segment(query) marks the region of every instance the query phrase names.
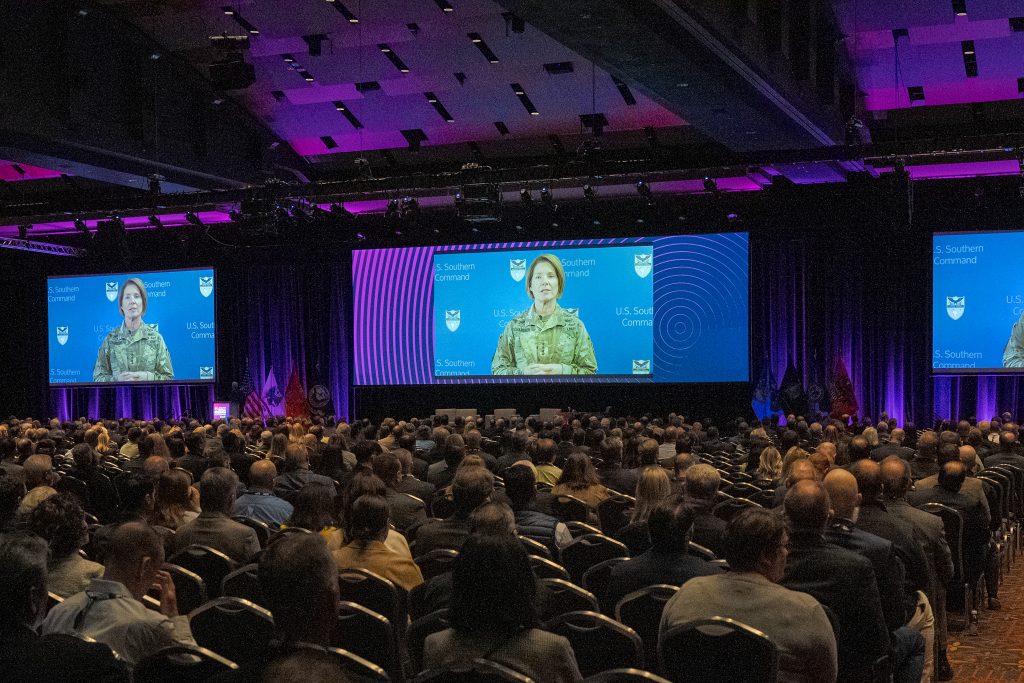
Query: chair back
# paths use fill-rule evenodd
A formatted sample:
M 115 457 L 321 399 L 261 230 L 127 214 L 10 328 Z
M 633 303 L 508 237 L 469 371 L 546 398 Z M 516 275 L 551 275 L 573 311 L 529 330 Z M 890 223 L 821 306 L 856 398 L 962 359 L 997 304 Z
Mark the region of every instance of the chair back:
M 761 490 L 756 493 L 746 496 L 747 499 L 764 507 L 771 508 L 774 502 L 775 494 L 774 490 L 769 488 Z
M 308 643 L 295 643 L 291 645 L 296 650 L 313 650 L 326 653 L 334 657 L 346 673 L 350 674 L 353 680 L 363 683 L 390 683 L 390 679 L 384 669 L 369 661 L 353 653 L 341 648 L 331 647 L 325 647 Z
M 258 564 L 248 564 L 226 575 L 222 582 L 221 592 L 223 596 L 241 598 L 262 606 L 266 607 L 258 581 Z
M 588 569 L 605 560 L 620 557 L 629 557 L 630 553 L 626 545 L 616 540 L 600 534 L 587 534 L 577 538 L 561 550 L 562 563 L 575 583 L 581 583 L 583 575 Z
M 262 521 L 242 516 L 234 516 L 233 520 L 246 526 L 253 529 L 256 533 L 261 549 L 266 548 L 268 544 L 271 533 L 269 525 Z
M 414 683 L 534 683 L 534 679 L 528 677 L 500 664 L 484 659 L 476 659 L 464 667 L 445 669 L 435 669 L 423 672 L 414 679 Z
M 1008 504 L 1002 483 L 994 478 L 989 474 L 984 473 L 977 476 L 977 480 L 982 482 L 983 491 L 991 513 L 990 526 L 990 530 L 994 531 L 1000 528 L 1004 518 L 999 512 L 1004 509 L 1004 503 Z
M 439 495 L 434 498 L 431 504 L 430 511 L 432 517 L 444 519 L 450 517 L 455 511 L 455 507 L 454 498 L 450 495 Z
M 211 601 L 192 612 L 189 616 L 192 634 L 198 644 L 240 664 L 254 660 L 265 652 L 274 634 L 273 618 L 269 611 L 247 600 L 231 597 L 222 597 Z
M 458 556 L 458 551 L 450 549 L 439 548 L 430 551 L 420 556 L 415 558 L 415 562 L 419 567 L 423 577 L 424 581 L 439 575 L 452 571 L 455 561 Z
M 582 587 L 594 594 L 597 598 L 600 604 L 604 605 L 605 598 L 612 571 L 618 565 L 628 561 L 629 557 L 613 557 L 598 563 L 585 571 L 581 579 Z
M 734 497 L 743 497 L 747 498 L 761 492 L 760 488 L 748 482 L 736 482 L 723 487 L 723 490 L 730 495 Z
M 578 667 L 584 677 L 604 671 L 619 668 L 643 668 L 644 664 L 643 645 L 636 631 L 605 616 L 591 611 L 577 611 L 559 615 L 546 624 L 547 630 L 567 638 L 575 654 Z
M 727 522 L 729 521 L 737 514 L 748 507 L 761 507 L 756 503 L 744 498 L 730 498 L 715 504 L 712 510 L 713 515 Z
M 585 502 L 571 495 L 560 495 L 552 498 L 551 503 L 552 514 L 557 518 L 563 522 L 572 521 L 586 522 L 589 517 L 589 508 Z
M 407 629 L 405 642 L 407 651 L 412 665 L 412 671 L 417 673 L 423 669 L 423 653 L 425 640 L 428 636 L 442 631 L 449 628 L 448 609 L 441 609 L 430 613 L 412 622 Z
M 205 582 L 198 574 L 183 567 L 170 563 L 165 566 L 165 570 L 171 575 L 175 588 L 177 605 L 179 613 L 184 614 L 190 613 L 208 601 L 208 597 Z
M 347 568 L 339 571 L 339 584 L 341 600 L 356 603 L 388 619 L 391 624 L 406 624 L 405 592 L 400 590 L 393 582 L 370 571 L 356 568 Z
M 627 524 L 630 510 L 635 506 L 635 498 L 622 494 L 616 493 L 597 505 L 597 511 L 603 533 L 612 535 Z
M 220 589 L 224 578 L 236 568 L 234 561 L 221 551 L 203 545 L 190 545 L 170 557 L 169 562 L 194 573 L 201 577 L 206 587 L 208 598 L 215 598 L 220 597 Z
M 732 619 L 721 617 L 711 617 L 673 626 L 661 635 L 658 645 L 660 670 L 672 682 L 714 683 L 741 680 L 747 683 L 774 683 L 777 679 L 778 651 L 767 634 Z
M 529 537 L 518 535 L 517 537 L 526 550 L 528 554 L 535 555 L 549 560 L 553 559 L 551 551 L 544 543 Z
M 706 547 L 689 540 L 687 548 L 687 554 L 695 556 L 710 562 L 718 559 L 714 553 Z
M 949 506 L 939 503 L 926 503 L 920 508 L 941 518 L 943 522 L 947 543 L 950 549 L 954 565 L 954 576 L 952 581 L 956 583 L 962 582 L 964 578 L 964 570 L 962 544 L 964 523 L 962 514 L 957 510 Z
M 615 669 L 603 672 L 587 677 L 586 683 L 671 683 L 666 679 L 661 677 L 648 671 L 632 668 L 626 668 L 622 669 Z
M 599 611 L 597 599 L 593 594 L 572 583 L 559 579 L 541 579 L 540 582 L 544 590 L 541 617 L 543 621 L 547 621 L 561 614 L 574 611 Z
M 679 589 L 675 586 L 664 584 L 656 584 L 628 594 L 621 599 L 615 607 L 615 617 L 617 621 L 633 629 L 640 637 L 645 647 L 645 661 L 651 669 L 657 667 L 657 642 L 662 613 L 667 602 Z
M 565 568 L 553 561 L 536 555 L 528 555 L 531 568 L 536 578 L 540 579 L 549 578 L 556 578 L 571 582 L 571 578 Z
M 285 527 L 276 531 L 269 537 L 267 545 L 271 545 L 278 540 L 290 534 L 297 533 L 304 533 L 308 534 L 314 532 L 300 527 Z
M 54 487 L 59 493 L 68 493 L 75 497 L 80 506 L 84 509 L 91 509 L 89 489 L 86 483 L 80 479 L 68 474 L 63 474 Z
M 405 681 L 399 654 L 398 641 L 391 622 L 385 617 L 356 603 L 343 601 L 340 605 L 331 638 L 331 646 L 340 647 L 369 661 L 384 669 L 393 681 Z
M 206 680 L 225 672 L 238 669 L 238 665 L 233 662 L 206 648 L 181 645 L 172 645 L 163 648 L 139 660 L 133 670 L 133 679 L 135 683 L 193 683 Z
M 572 537 L 577 538 L 583 535 L 590 534 L 602 534 L 602 530 L 588 523 L 579 521 L 566 521 L 564 524 Z

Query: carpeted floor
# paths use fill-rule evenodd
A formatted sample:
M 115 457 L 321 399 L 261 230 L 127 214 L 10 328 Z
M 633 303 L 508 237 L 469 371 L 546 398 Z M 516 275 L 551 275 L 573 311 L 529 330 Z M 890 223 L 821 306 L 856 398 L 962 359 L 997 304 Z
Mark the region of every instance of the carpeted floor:
M 1003 608 L 999 611 L 981 610 L 978 635 L 973 637 L 965 631 L 949 633 L 949 658 L 955 672 L 954 681 L 966 683 L 995 683 L 1024 682 L 1024 587 L 1024 556 L 1019 555 L 1000 588 L 999 597 Z

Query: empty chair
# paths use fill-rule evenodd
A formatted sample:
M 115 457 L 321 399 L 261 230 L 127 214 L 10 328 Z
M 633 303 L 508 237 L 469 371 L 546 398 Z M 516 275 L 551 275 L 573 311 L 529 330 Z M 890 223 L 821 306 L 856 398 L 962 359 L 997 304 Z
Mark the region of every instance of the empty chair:
M 645 647 L 645 660 L 650 668 L 657 667 L 657 644 L 661 618 L 666 602 L 678 591 L 677 587 L 665 584 L 657 584 L 631 593 L 622 598 L 615 607 L 615 619 L 633 629 L 641 638 Z
M 269 525 L 262 521 L 242 516 L 234 516 L 233 520 L 251 528 L 256 532 L 261 549 L 267 547 L 271 533 Z
M 272 617 L 269 611 L 249 601 L 231 597 L 222 597 L 209 602 L 190 614 L 190 624 L 193 636 L 198 644 L 238 663 L 244 664 L 264 653 L 273 635 L 274 626 Z
M 534 555 L 530 555 L 529 560 L 531 568 L 534 574 L 538 579 L 551 578 L 556 578 L 571 582 L 571 578 L 565 568 L 558 564 L 548 559 Z
M 672 682 L 713 683 L 742 680 L 749 683 L 772 683 L 776 682 L 778 651 L 770 638 L 764 633 L 732 619 L 721 617 L 712 617 L 677 625 L 662 634 L 658 646 L 661 672 Z
M 595 674 L 586 678 L 584 683 L 670 683 L 669 681 L 657 675 L 647 671 L 633 668 L 626 668 L 622 669 L 615 669 Z
M 635 498 L 626 495 L 615 493 L 597 505 L 597 511 L 603 533 L 607 535 L 612 535 L 621 528 L 628 524 L 630 512 L 635 505 Z
M 440 632 L 450 627 L 447 609 L 439 609 L 413 621 L 409 626 L 406 632 L 406 647 L 412 666 L 412 672 L 418 672 L 422 670 L 424 644 L 427 637 L 434 633 Z
M 475 659 L 469 666 L 456 669 L 437 669 L 423 672 L 414 679 L 415 683 L 534 683 L 534 680 L 507 667 L 485 659 Z
M 603 561 L 591 567 L 585 571 L 582 577 L 582 587 L 595 595 L 600 603 L 603 604 L 611 576 L 612 571 L 614 567 L 624 562 L 628 561 L 628 557 L 615 557 Z
M 343 601 L 340 605 L 331 640 L 332 645 L 346 650 L 376 664 L 385 670 L 393 681 L 404 680 L 398 648 L 398 641 L 391 623 L 387 618 L 356 603 Z
M 385 617 L 393 624 L 406 624 L 405 592 L 400 590 L 394 583 L 370 571 L 356 568 L 347 568 L 339 573 L 340 600 L 356 603 Z
M 206 648 L 181 645 L 173 645 L 161 649 L 137 662 L 133 672 L 133 680 L 137 683 L 195 683 L 208 680 L 212 677 L 225 672 L 238 669 L 238 665 L 233 662 Z
M 599 607 L 595 596 L 591 593 L 572 583 L 559 579 L 541 579 L 540 582 L 545 590 L 542 594 L 541 616 L 542 620 L 547 621 L 558 615 L 574 611 L 598 611 Z
M 170 558 L 169 562 L 192 572 L 200 576 L 205 584 L 208 597 L 215 598 L 220 596 L 220 588 L 224 578 L 235 569 L 235 563 L 225 554 L 215 549 L 206 546 L 192 545 L 181 550 Z
M 434 577 L 451 571 L 455 560 L 458 556 L 458 552 L 451 549 L 437 548 L 416 558 L 415 561 L 419 567 L 423 577 L 424 581 Z
M 623 543 L 600 534 L 587 534 L 576 539 L 561 551 L 562 563 L 575 583 L 581 583 L 583 575 L 588 569 L 605 560 L 618 557 L 629 557 L 629 550 Z
M 616 668 L 644 668 L 643 645 L 638 635 L 630 628 L 596 612 L 586 611 L 577 611 L 556 616 L 547 623 L 547 630 L 567 638 L 572 646 L 580 673 L 585 676 Z
M 221 593 L 224 597 L 236 597 L 248 600 L 261 606 L 266 606 L 258 583 L 258 564 L 248 564 L 230 573 L 223 579 Z
M 178 610 L 183 614 L 187 614 L 207 602 L 208 597 L 204 581 L 198 574 L 175 564 L 167 564 L 164 569 L 169 572 L 174 583 Z

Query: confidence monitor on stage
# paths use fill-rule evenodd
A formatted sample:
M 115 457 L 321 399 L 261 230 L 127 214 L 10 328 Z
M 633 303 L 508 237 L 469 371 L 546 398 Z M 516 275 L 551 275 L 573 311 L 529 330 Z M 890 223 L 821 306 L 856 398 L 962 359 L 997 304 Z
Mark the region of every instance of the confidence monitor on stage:
M 216 362 L 214 270 L 198 269 L 47 278 L 49 379 L 51 385 L 98 385 L 177 382 L 204 383 L 214 382 Z
M 937 374 L 983 374 L 1024 372 L 1024 271 L 1019 262 L 1019 255 L 1024 252 L 1024 232 L 939 233 L 933 236 L 932 264 L 933 272 L 932 297 L 932 371 Z
M 355 385 L 541 382 L 748 382 L 748 234 L 722 234 L 419 247 L 354 251 L 353 258 Z

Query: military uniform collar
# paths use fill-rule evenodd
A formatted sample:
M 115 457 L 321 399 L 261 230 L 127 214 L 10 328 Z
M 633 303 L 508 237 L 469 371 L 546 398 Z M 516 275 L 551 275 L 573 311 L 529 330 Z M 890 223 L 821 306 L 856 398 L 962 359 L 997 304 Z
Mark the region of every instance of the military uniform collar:
M 152 329 L 143 321 L 138 329 L 133 332 L 127 328 L 126 324 L 123 320 L 117 331 L 122 338 L 132 338 L 139 339 L 147 337 L 152 334 Z
M 534 305 L 532 303 L 529 308 L 527 317 L 529 321 L 539 323 L 543 321 L 546 322 L 555 319 L 563 310 L 557 302 L 556 302 L 553 310 L 551 314 L 543 317 L 538 314 Z

